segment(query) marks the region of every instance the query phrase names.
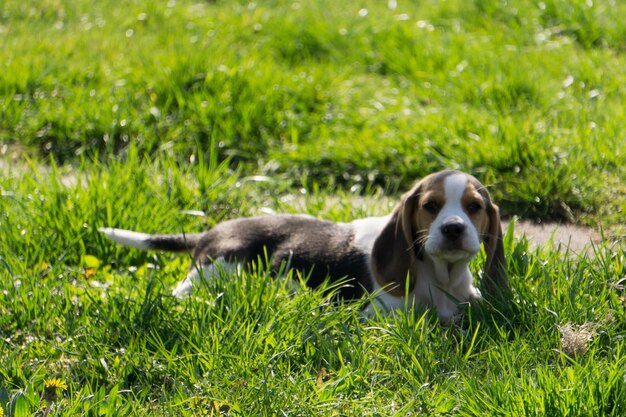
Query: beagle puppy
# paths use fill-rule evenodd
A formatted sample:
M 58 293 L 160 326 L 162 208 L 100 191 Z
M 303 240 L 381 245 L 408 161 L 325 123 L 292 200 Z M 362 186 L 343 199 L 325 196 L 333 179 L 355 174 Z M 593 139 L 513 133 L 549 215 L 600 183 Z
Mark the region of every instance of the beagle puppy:
M 221 271 L 236 268 L 252 261 L 262 262 L 274 272 L 288 267 L 300 273 L 309 287 L 316 287 L 326 280 L 335 281 L 347 279 L 350 284 L 340 287 L 339 296 L 352 300 L 368 293 L 374 294 L 374 302 L 367 307 L 366 314 L 378 309 L 388 311 L 414 305 L 435 309 L 441 321 L 446 322 L 459 312 L 459 305 L 481 298 L 481 293 L 474 285 L 468 263 L 479 253 L 482 242 L 485 246 L 486 260 L 483 277 L 483 290 L 495 294 L 507 292 L 508 286 L 498 207 L 493 203 L 486 188 L 474 177 L 458 171 L 446 170 L 425 177 L 403 196 L 395 210 L 388 216 L 359 219 L 348 223 L 337 223 L 303 215 L 277 215 L 235 219 L 223 222 L 206 232 L 197 234 L 153 235 L 112 228 L 98 229 L 114 242 L 145 250 L 183 251 L 193 252 L 193 261 L 189 273 L 175 288 L 174 295 L 181 297 L 189 294 L 202 279 L 210 279 Z

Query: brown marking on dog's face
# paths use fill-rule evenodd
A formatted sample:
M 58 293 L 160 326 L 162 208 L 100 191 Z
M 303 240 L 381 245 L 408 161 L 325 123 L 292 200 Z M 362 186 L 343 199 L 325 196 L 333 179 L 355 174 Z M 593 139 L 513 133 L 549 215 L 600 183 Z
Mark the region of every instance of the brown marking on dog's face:
M 450 174 L 447 172 L 428 175 L 420 183 L 420 187 L 416 187 L 414 195 L 416 202 L 413 207 L 413 212 L 409 215 L 411 219 L 413 234 L 413 239 L 422 247 L 428 237 L 431 226 L 437 217 L 441 209 L 446 203 L 446 198 L 443 185 L 445 178 Z
M 484 186 L 473 177 L 468 175 L 468 180 L 465 191 L 462 197 L 461 204 L 464 211 L 467 215 L 480 235 L 481 237 L 489 233 L 490 221 L 487 208 L 492 204 L 489 195 Z M 480 189 L 484 192 L 481 194 Z
M 416 210 L 413 215 L 414 219 L 413 221 L 415 230 L 421 232 L 428 230 L 439 214 L 442 208 L 448 203 L 444 186 L 444 182 L 447 177 L 454 174 L 460 174 L 455 172 L 445 171 L 442 173 L 434 174 L 425 178 L 421 183 L 421 191 L 414 196 L 419 199 L 415 206 Z M 461 206 L 463 210 L 472 222 L 477 230 L 482 234 L 487 232 L 489 219 L 485 208 L 491 203 L 490 197 L 480 182 L 470 175 L 464 174 L 468 180 L 461 201 Z M 480 190 L 484 190 L 482 194 Z

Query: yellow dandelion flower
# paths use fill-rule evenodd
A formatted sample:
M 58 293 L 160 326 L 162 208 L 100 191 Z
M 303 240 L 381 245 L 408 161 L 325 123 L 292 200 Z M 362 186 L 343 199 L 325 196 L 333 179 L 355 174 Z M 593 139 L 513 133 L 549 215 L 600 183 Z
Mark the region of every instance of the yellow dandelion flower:
M 44 381 L 44 388 L 43 399 L 48 400 L 46 401 L 52 402 L 56 401 L 58 397 L 58 391 L 60 390 L 62 391 L 67 389 L 67 384 L 59 378 L 52 378 Z
M 4 417 L 5 416 L 3 407 L 1 405 L 0 407 L 0 417 Z
M 52 379 L 44 381 L 44 384 L 46 388 L 52 388 L 65 390 L 68 388 L 66 383 L 60 379 L 58 378 L 52 378 Z

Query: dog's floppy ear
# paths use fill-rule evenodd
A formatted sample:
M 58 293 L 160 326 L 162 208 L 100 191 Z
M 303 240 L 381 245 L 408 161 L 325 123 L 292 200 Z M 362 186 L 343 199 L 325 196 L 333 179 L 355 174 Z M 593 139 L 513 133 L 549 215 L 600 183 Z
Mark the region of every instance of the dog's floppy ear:
M 371 259 L 373 273 L 376 280 L 389 293 L 396 296 L 401 296 L 405 295 L 407 280 L 408 276 L 409 291 L 413 288 L 416 279 L 414 263 L 416 254 L 421 254 L 421 247 L 416 247 L 416 238 L 412 224 L 412 217 L 419 199 L 420 185 L 418 184 L 415 188 L 404 195 L 399 206 L 394 211 L 390 220 L 376 239 L 373 246 Z
M 500 297 L 509 295 L 510 290 L 507 272 L 507 268 L 503 244 L 503 236 L 498 207 L 492 201 L 487 193 L 488 203 L 486 208 L 489 221 L 488 233 L 483 236 L 483 242 L 485 246 L 486 258 L 484 271 L 483 284 L 486 294 Z

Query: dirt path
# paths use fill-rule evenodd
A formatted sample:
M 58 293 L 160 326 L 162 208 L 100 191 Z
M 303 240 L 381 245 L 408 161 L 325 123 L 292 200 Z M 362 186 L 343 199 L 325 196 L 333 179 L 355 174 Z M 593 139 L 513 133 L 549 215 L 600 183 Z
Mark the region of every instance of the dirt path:
M 570 250 L 575 253 L 581 253 L 590 248 L 592 244 L 599 244 L 602 240 L 601 234 L 597 231 L 591 228 L 569 224 L 545 223 L 537 223 L 529 221 L 518 220 L 515 224 L 515 234 L 516 238 L 524 236 L 533 244 L 540 246 L 546 245 L 551 241 L 556 246 L 569 247 Z M 509 221 L 503 222 L 503 230 L 508 229 Z

